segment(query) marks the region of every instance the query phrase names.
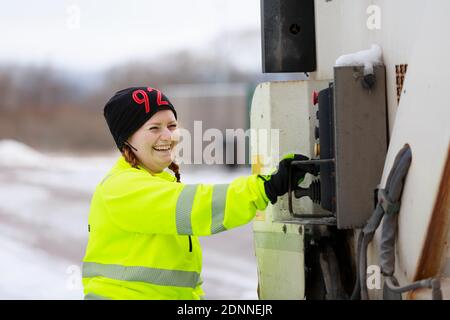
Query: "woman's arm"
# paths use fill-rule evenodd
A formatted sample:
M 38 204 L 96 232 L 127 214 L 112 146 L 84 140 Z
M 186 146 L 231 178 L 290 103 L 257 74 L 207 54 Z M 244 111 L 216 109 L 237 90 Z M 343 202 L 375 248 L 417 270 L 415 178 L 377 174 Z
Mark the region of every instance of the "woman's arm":
M 229 184 L 196 184 L 192 185 L 172 182 L 137 172 L 126 172 L 110 177 L 97 191 L 102 200 L 108 216 L 118 227 L 130 232 L 171 234 L 204 236 L 213 234 L 245 224 L 252 220 L 258 210 L 264 210 L 269 202 L 264 190 L 264 181 L 255 175 L 240 177 L 235 179 Z

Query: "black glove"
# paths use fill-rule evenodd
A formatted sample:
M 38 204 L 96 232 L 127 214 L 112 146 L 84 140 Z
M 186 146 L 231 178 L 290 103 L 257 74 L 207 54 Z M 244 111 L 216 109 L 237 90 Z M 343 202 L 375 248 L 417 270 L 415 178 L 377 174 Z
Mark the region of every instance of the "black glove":
M 277 170 L 270 175 L 261 175 L 257 176 L 264 180 L 264 186 L 266 194 L 272 204 L 275 204 L 278 196 L 281 196 L 288 192 L 289 176 L 289 166 L 292 161 L 309 160 L 308 157 L 298 154 L 288 154 L 280 161 Z M 306 174 L 306 173 L 310 173 L 314 175 L 317 175 L 319 171 L 317 165 L 313 164 L 305 164 L 303 165 L 297 165 L 292 167 L 291 171 L 292 175 L 291 184 L 291 189 L 294 190 L 301 182 Z

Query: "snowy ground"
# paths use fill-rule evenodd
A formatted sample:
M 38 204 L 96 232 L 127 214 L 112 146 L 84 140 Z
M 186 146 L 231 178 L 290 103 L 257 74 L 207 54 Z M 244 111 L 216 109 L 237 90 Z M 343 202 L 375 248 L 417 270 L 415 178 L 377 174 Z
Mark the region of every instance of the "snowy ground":
M 82 299 L 80 271 L 81 263 L 87 241 L 87 222 L 90 198 L 96 185 L 116 160 L 117 154 L 85 157 L 44 155 L 14 141 L 0 140 L 0 299 Z M 207 299 L 257 299 L 256 292 L 257 281 L 256 264 L 253 247 L 251 224 L 224 233 L 200 239 L 203 249 L 203 270 L 204 288 Z M 182 180 L 186 183 L 225 183 L 240 175 L 246 175 L 250 173 L 246 168 L 235 171 L 201 170 L 193 172 L 182 172 Z

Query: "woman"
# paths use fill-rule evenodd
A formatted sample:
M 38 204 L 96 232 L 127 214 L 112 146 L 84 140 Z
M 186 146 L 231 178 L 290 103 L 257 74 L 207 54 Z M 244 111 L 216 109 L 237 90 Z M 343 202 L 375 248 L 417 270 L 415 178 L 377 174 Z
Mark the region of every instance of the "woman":
M 289 157 L 281 161 L 277 172 L 271 175 L 263 176 L 252 175 L 238 178 L 226 185 L 188 185 L 180 183 L 180 174 L 173 157 L 177 141 L 177 114 L 172 104 L 159 90 L 148 87 L 134 87 L 118 91 L 105 105 L 104 114 L 113 138 L 122 155 L 112 169 L 98 185 L 92 199 L 88 223 L 89 239 L 83 263 L 83 284 L 86 299 L 201 299 L 204 294 L 201 288 L 201 249 L 197 236 L 207 236 L 245 224 L 252 220 L 257 210 L 264 210 L 270 201 L 274 204 L 279 197 L 288 191 L 288 164 L 293 159 L 308 159 L 299 155 Z M 295 170 L 295 181 L 303 177 L 312 167 Z M 170 168 L 176 175 L 168 173 L 165 168 Z

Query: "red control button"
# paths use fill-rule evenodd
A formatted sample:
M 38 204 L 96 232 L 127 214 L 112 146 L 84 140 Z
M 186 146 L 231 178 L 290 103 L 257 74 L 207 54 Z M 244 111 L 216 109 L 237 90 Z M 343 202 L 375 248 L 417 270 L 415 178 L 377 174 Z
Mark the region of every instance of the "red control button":
M 313 91 L 312 94 L 312 101 L 313 105 L 314 105 L 318 104 L 318 100 L 319 94 L 317 91 Z

